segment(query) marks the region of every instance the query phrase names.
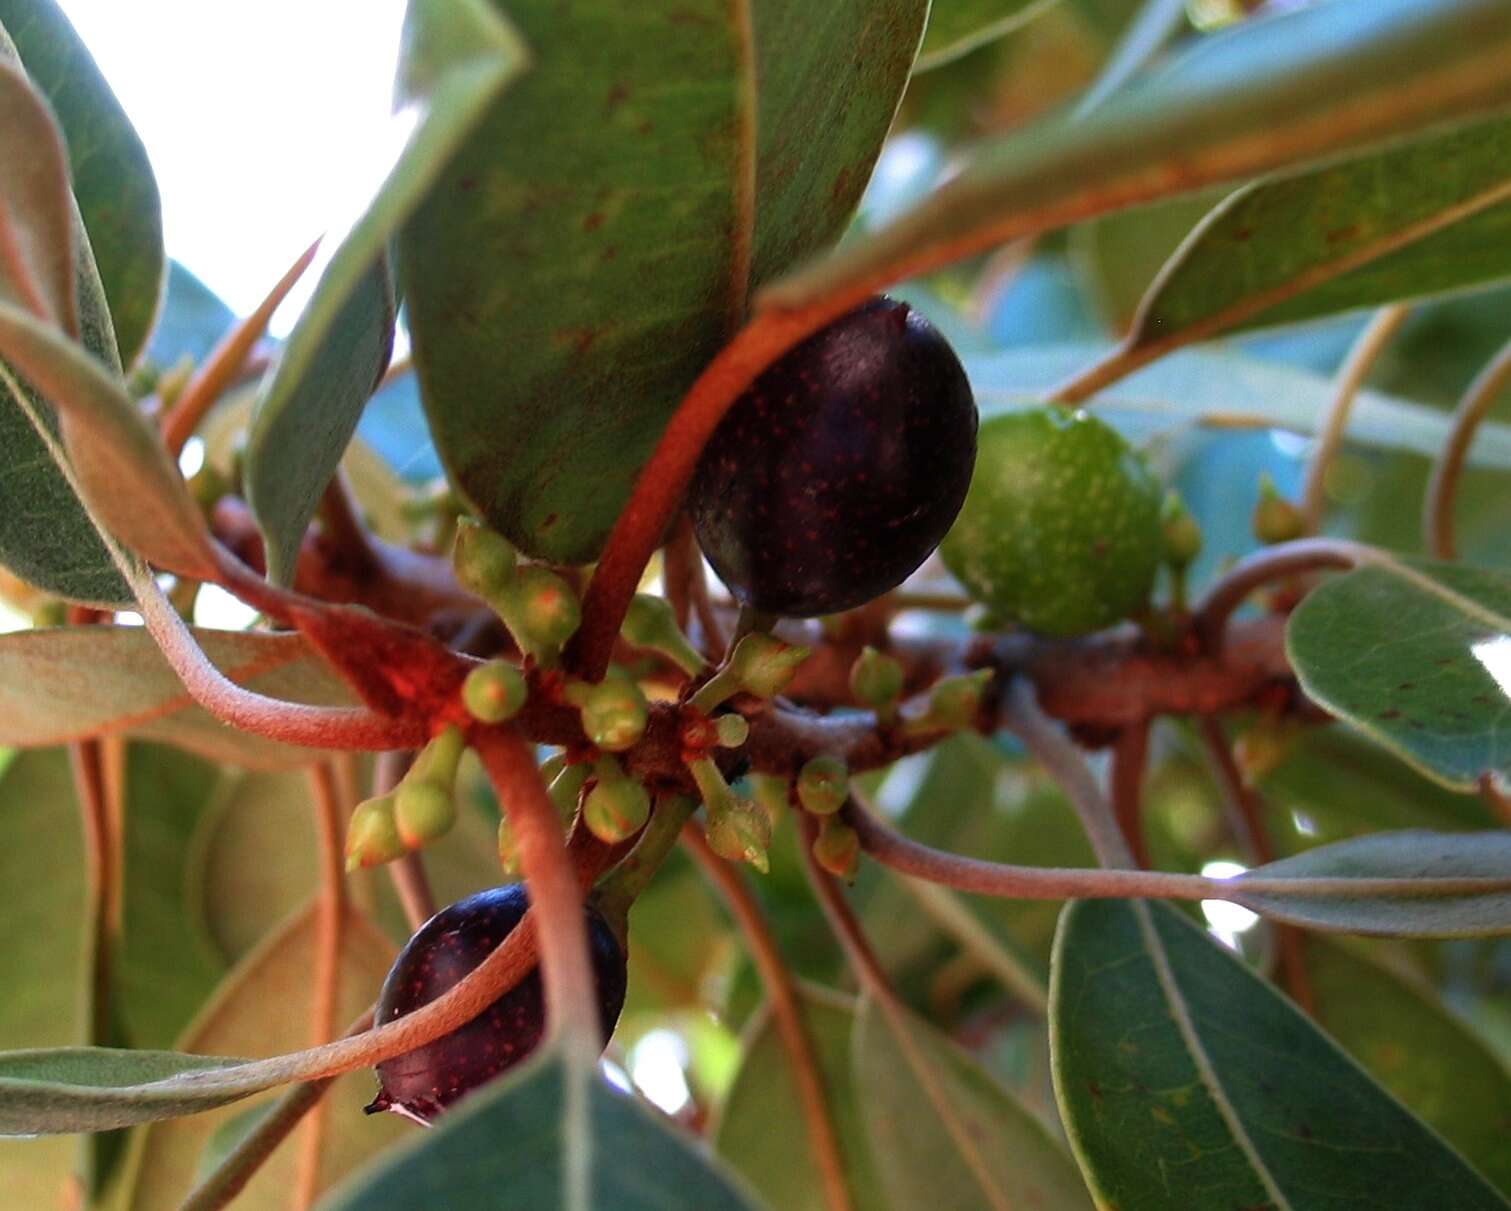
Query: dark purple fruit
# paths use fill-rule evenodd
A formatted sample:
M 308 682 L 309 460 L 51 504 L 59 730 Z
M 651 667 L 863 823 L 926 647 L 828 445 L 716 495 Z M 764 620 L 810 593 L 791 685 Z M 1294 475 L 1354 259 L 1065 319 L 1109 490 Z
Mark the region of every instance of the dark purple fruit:
M 453 1102 L 526 1058 L 540 1042 L 544 1028 L 543 989 L 537 970 L 468 1024 L 422 1047 L 378 1064 L 380 1091 L 366 1111 L 392 1110 L 428 1124 Z M 385 1024 L 434 1000 L 477 967 L 517 927 L 529 904 L 522 883 L 485 890 L 442 909 L 414 934 L 398 956 L 380 991 L 375 1021 Z M 596 980 L 605 1043 L 612 1034 L 626 994 L 626 959 L 620 944 L 601 916 L 590 907 L 587 912 L 591 958 Z
M 920 565 L 948 531 L 971 485 L 978 417 L 967 377 L 952 349 L 936 329 L 905 304 L 878 297 L 819 331 L 770 366 L 732 407 L 706 448 L 689 489 L 688 505 L 700 545 L 713 567 L 741 603 L 766 613 L 804 617 L 837 612 L 867 602 L 899 584 Z

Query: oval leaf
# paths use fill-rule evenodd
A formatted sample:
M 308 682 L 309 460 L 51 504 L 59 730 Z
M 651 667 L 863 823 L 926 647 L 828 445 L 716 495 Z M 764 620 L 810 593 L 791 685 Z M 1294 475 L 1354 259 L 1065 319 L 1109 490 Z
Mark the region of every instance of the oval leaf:
M 906 81 L 927 8 L 925 0 L 833 0 L 816 22 L 810 5 L 792 0 L 752 0 L 749 26 L 732 18 L 728 0 L 690 0 L 674 10 L 598 0 L 564 9 L 552 0 L 528 0 L 506 6 L 530 43 L 535 67 L 489 114 L 401 235 L 399 264 L 425 406 L 443 463 L 475 508 L 526 552 L 560 563 L 594 558 L 666 420 L 695 376 L 743 320 L 749 288 L 835 239 L 859 198 Z
M 717 1153 L 741 1174 L 771 1206 L 786 1211 L 828 1211 L 821 1174 L 813 1155 L 792 1062 L 768 1006 L 753 1017 L 744 1036 L 741 1061 L 710 1134 Z M 847 1185 L 855 1207 L 886 1207 L 888 1198 L 871 1159 L 865 1128 L 865 1113 L 851 1064 L 854 1003 L 826 990 L 810 987 L 800 990 L 804 1027 L 817 1064 L 830 1119 L 835 1129 Z
M 202 580 L 215 579 L 215 563 L 204 520 L 154 431 L 115 377 L 88 352 L 18 308 L 0 302 L 0 355 L 63 415 L 61 428 L 80 490 L 94 515 L 130 549 L 168 570 Z
M 306 764 L 314 755 L 310 750 L 282 745 L 232 730 L 194 704 L 144 628 L 93 626 L 23 631 L 0 636 L 0 744 L 33 747 L 122 732 L 173 743 L 216 760 L 261 767 Z M 232 680 L 275 698 L 315 705 L 350 705 L 353 700 L 343 681 L 297 635 L 194 630 L 195 639 L 213 663 Z
M 1384 558 L 1327 582 L 1306 596 L 1287 626 L 1287 653 L 1303 687 L 1312 699 L 1386 746 L 1427 775 L 1454 788 L 1473 789 L 1485 775 L 1511 786 L 1511 597 L 1511 575 L 1486 569 Z
M 792 307 L 892 280 L 983 248 L 1108 211 L 1286 167 L 1511 105 L 1511 78 L 1502 67 L 1511 48 L 1511 11 L 1499 0 L 1374 0 L 1369 4 L 1317 4 L 1269 20 L 1249 22 L 1205 40 L 1157 78 L 1079 120 L 1066 116 L 988 145 L 965 171 L 888 226 L 766 289 L 762 305 Z
M 320 1205 L 322 1211 L 407 1211 L 423 1207 L 445 1207 L 449 1211 L 713 1211 L 756 1211 L 757 1204 L 699 1154 L 694 1145 L 653 1112 L 595 1078 L 589 1083 L 590 1137 L 565 1138 L 567 1068 L 554 1051 L 531 1061 L 526 1067 L 463 1102 L 434 1129 L 371 1168 Z M 569 1146 L 585 1167 L 585 1200 L 569 1198 L 562 1181 Z
M 874 1156 L 895 1208 L 931 1207 L 946 1211 L 1032 1207 L 1053 1211 L 1090 1209 L 1091 1201 L 1076 1168 L 1042 1122 L 1025 1109 L 979 1065 L 926 1022 L 908 1012 L 901 1028 L 871 1000 L 862 1000 L 853 1046 L 856 1079 Z
M 156 316 L 164 280 L 165 258 L 159 191 L 144 145 L 89 52 L 55 0 L 0 0 L 0 23 L 13 39 L 29 77 L 48 99 L 64 133 L 68 145 L 73 191 L 99 272 L 122 360 L 129 366 L 143 349 Z
M 1422 829 L 1373 834 L 1325 845 L 1250 870 L 1231 881 L 1236 886 L 1274 879 L 1329 880 L 1410 880 L 1418 886 L 1387 892 L 1361 890 L 1356 894 L 1306 896 L 1305 890 L 1275 894 L 1257 887 L 1239 892 L 1238 900 L 1264 916 L 1317 928 L 1358 933 L 1424 937 L 1476 936 L 1511 933 L 1511 832 L 1434 833 Z M 1465 890 L 1454 890 L 1454 880 L 1474 880 Z
M 0 300 L 75 334 L 78 330 L 72 202 L 70 198 L 67 160 L 61 134 L 45 101 L 34 89 L 19 65 L 0 55 L 0 158 L 7 166 L 0 183 Z
M 1252 186 L 1226 199 L 1193 231 L 1151 286 L 1118 359 L 1148 357 L 1223 332 L 1306 320 L 1348 310 L 1483 285 L 1511 274 L 1511 122 L 1500 118 L 1292 178 Z
M 1050 1024 L 1056 1089 L 1071 1141 L 1100 1205 L 1115 1205 L 1123 1211 L 1231 1211 L 1238 1207 L 1284 1209 L 1352 1205 L 1382 1209 L 1452 1207 L 1457 1211 L 1503 1211 L 1507 1204 L 1432 1131 L 1380 1088 L 1310 1021 L 1233 955 L 1168 905 L 1135 901 L 1082 901 L 1067 907 L 1057 941 Z

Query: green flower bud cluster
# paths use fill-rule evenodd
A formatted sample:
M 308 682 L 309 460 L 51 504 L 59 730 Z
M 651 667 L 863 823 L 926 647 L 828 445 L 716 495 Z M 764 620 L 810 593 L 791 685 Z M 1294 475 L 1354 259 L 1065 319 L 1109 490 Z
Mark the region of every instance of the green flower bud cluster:
M 346 864 L 348 871 L 385 863 L 428 845 L 448 833 L 457 818 L 453 794 L 458 765 L 466 744 L 460 729 L 451 726 L 434 738 L 422 751 L 395 790 L 358 804 L 347 827 Z
M 554 665 L 564 644 L 576 632 L 581 620 L 580 602 L 569 584 L 545 566 L 520 564 L 516 552 L 502 537 L 469 518 L 458 523 L 452 560 L 460 586 L 484 599 L 503 621 L 522 652 L 544 667 Z

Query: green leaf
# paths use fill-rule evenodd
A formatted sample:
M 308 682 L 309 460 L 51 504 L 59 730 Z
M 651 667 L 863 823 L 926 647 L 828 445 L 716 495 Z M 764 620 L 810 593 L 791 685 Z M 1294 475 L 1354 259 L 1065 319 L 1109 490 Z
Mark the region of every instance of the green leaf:
M 159 192 L 144 145 L 89 52 L 55 0 L 0 0 L 0 22 L 14 41 L 29 76 L 48 99 L 66 137 L 74 193 L 99 271 L 122 360 L 131 365 L 144 347 L 156 315 L 166 269 Z
M 1511 46 L 1511 12 L 1498 0 L 1377 0 L 1367 5 L 1336 3 L 1316 5 L 1205 39 L 1157 77 L 1079 120 L 1063 116 L 986 145 L 967 169 L 890 225 L 766 289 L 762 305 L 793 308 L 848 290 L 861 290 L 998 243 L 1120 208 L 1304 163 L 1511 105 L 1511 80 L 1502 67 Z
M 288 584 L 303 533 L 354 432 L 363 407 L 385 371 L 392 348 L 395 303 L 385 250 L 494 98 L 525 67 L 526 51 L 507 19 L 482 0 L 414 0 L 406 12 L 400 121 L 413 127 L 390 172 L 331 259 L 259 399 L 247 442 L 247 495 L 267 542 L 270 579 Z
M 395 303 L 386 257 L 380 257 L 347 292 L 318 289 L 260 397 L 247 435 L 245 453 L 246 495 L 264 537 L 270 580 L 291 585 L 301 541 L 320 500 L 353 435 L 362 409 L 386 370 L 393 346 Z M 320 286 L 332 278 L 329 271 Z
M 923 71 L 948 63 L 972 50 L 1008 33 L 1037 16 L 1060 0 L 933 0 L 916 70 Z
M 126 393 L 120 379 L 86 350 L 18 308 L 0 302 L 0 355 L 63 415 L 61 428 L 79 490 L 97 518 L 129 548 L 170 570 L 199 579 L 215 579 L 215 564 L 203 518 L 151 426 Z
M 193 891 L 197 865 L 194 841 L 218 778 L 216 768 L 201 759 L 161 746 L 132 743 L 126 753 L 125 806 L 121 844 L 122 926 L 116 941 L 116 998 L 128 1041 L 135 1047 L 160 1048 L 171 1046 L 224 974 L 225 966 L 212 945 Z
M 0 774 L 0 885 L 7 889 L 0 901 L 0 988 L 0 1048 L 32 1048 L 70 1045 L 81 1037 L 84 928 L 80 920 L 86 897 L 83 848 L 68 761 L 60 750 L 17 753 Z M 60 1138 L 44 1140 L 0 1140 L 0 1166 L 6 1198 L 20 1208 L 57 1206 L 64 1186 L 75 1172 L 75 1141 Z
M 96 1131 L 174 1115 L 196 1113 L 244 1096 L 245 1092 L 212 1091 L 148 1096 L 139 1086 L 189 1074 L 235 1066 L 234 1059 L 170 1052 L 83 1047 L 13 1051 L 0 1054 L 0 1134 L 23 1135 Z
M 1141 441 L 1193 425 L 1223 430 L 1241 428 L 1274 428 L 1314 435 L 1323 423 L 1336 388 L 1330 378 L 1220 347 L 1175 351 L 1100 390 L 1085 404 Z M 1101 356 L 1096 345 L 1056 344 L 965 357 L 964 361 L 983 414 L 1042 403 L 1055 387 Z M 1345 430 L 1346 441 L 1368 447 L 1405 450 L 1432 458 L 1441 448 L 1452 424 L 1447 413 L 1368 388 L 1358 393 Z M 1511 425 L 1489 422 L 1480 427 L 1466 461 L 1479 466 L 1511 469 Z
M 1317 1021 L 1370 1075 L 1437 1131 L 1505 1195 L 1511 1195 L 1511 1149 L 1506 1148 L 1506 1133 L 1511 1121 L 1511 1075 L 1491 1049 L 1445 1007 L 1433 988 L 1364 956 L 1362 952 L 1315 937 L 1304 938 L 1305 968 L 1311 985 Z
M 66 156 L 62 136 L 45 101 L 31 85 L 21 67 L 0 56 L 0 155 L 8 166 L 0 188 L 0 236 L 6 252 L 0 259 L 0 302 L 22 309 L 49 324 L 72 332 L 77 330 L 73 221 Z
M 564 9 L 552 0 L 526 0 L 506 6 L 532 47 L 534 69 L 493 108 L 401 235 L 399 265 L 427 414 L 448 473 L 478 511 L 526 552 L 561 563 L 594 558 L 667 419 L 692 380 L 743 320 L 749 289 L 836 238 L 860 196 L 905 83 L 927 8 L 923 0 L 835 0 L 820 11 L 796 0 L 754 0 L 748 29 L 724 0 L 690 0 L 675 11 L 599 0 Z
M 1166 905 L 1134 901 L 1082 901 L 1067 907 L 1057 940 L 1051 1030 L 1057 1096 L 1075 1152 L 1100 1205 L 1115 1205 L 1123 1211 L 1233 1211 L 1234 1207 L 1303 1208 L 1358 1206 L 1385 1209 L 1443 1207 L 1464 1211 L 1508 1206 L 1444 1142 L 1379 1087 L 1276 991 L 1180 913 Z
M 854 1059 L 855 1079 L 876 1163 L 895 1208 L 927 1207 L 948 1211 L 1037 1207 L 1050 1211 L 1090 1209 L 1091 1200 L 1070 1158 L 1044 1125 L 968 1056 L 926 1022 L 908 1012 L 900 1028 L 875 1002 L 863 999 L 855 1028 Z
M 320 1205 L 320 1211 L 409 1211 L 423 1207 L 445 1207 L 449 1211 L 706 1211 L 755 1211 L 758 1205 L 700 1154 L 694 1143 L 646 1107 L 596 1078 L 589 1080 L 591 1138 L 571 1141 L 583 1150 L 575 1155 L 586 1166 L 587 1200 L 570 1199 L 563 1187 L 563 1172 L 568 1164 L 562 1121 L 569 1073 L 558 1052 L 542 1054 L 522 1069 L 463 1102 L 436 1127 L 358 1177 Z
M 237 965 L 179 1042 L 183 1048 L 217 1053 L 272 1054 L 309 1046 L 318 909 L 312 904 L 296 914 Z M 240 1105 L 150 1126 L 134 1144 L 121 1211 L 153 1211 L 178 1205 L 194 1184 L 201 1158 L 222 1126 L 246 1111 Z M 318 1190 L 324 1190 L 410 1131 L 394 1116 L 364 1117 L 360 1109 L 376 1092 L 373 1074 L 359 1070 L 339 1079 L 327 1093 Z M 343 1026 L 370 1004 L 393 956 L 393 947 L 357 912 L 349 911 L 344 928 L 341 985 L 336 1019 Z M 286 1208 L 295 1180 L 297 1149 L 284 1146 L 255 1175 L 236 1205 L 249 1211 Z
M 1241 891 L 1241 902 L 1268 917 L 1326 930 L 1417 937 L 1462 937 L 1511 933 L 1511 831 L 1448 833 L 1411 830 L 1367 835 L 1322 846 L 1252 869 L 1232 882 L 1241 889 L 1246 881 L 1277 879 L 1358 880 L 1388 879 L 1421 881 L 1420 886 L 1406 891 L 1372 892 L 1367 889 L 1341 896 L 1280 894 L 1256 889 Z M 1454 890 L 1452 884 L 1434 887 L 1434 880 L 1479 880 L 1464 890 Z
M 1484 285 L 1511 273 L 1511 122 L 1498 118 L 1291 178 L 1250 186 L 1221 203 L 1197 228 L 1161 272 L 1142 304 L 1127 343 L 1117 354 L 1171 349 L 1222 332 L 1306 320 L 1339 312 Z
M 1291 617 L 1287 630 L 1287 653 L 1305 691 L 1316 702 L 1386 746 L 1422 772 L 1451 787 L 1471 790 L 1485 774 L 1511 785 L 1511 578 L 1507 573 L 1425 561 L 1384 559 L 1329 581 L 1309 593 Z
M 275 743 L 231 730 L 194 704 L 144 628 L 98 626 L 24 631 L 0 636 L 0 744 L 32 747 L 121 732 L 172 743 L 218 761 L 273 768 L 309 762 L 312 751 Z M 195 628 L 194 636 L 211 661 L 233 680 L 274 698 L 317 705 L 351 705 L 352 698 L 343 681 L 299 638 L 291 634 L 216 631 Z
M 709 1134 L 715 1149 L 773 1207 L 788 1211 L 828 1211 L 820 1170 L 814 1160 L 794 1069 L 768 1004 L 745 1027 L 740 1066 Z M 855 1002 L 815 986 L 805 986 L 799 991 L 804 1027 L 816 1061 L 854 1207 L 883 1208 L 889 1203 L 870 1154 L 862 1101 L 852 1069 L 852 1035 L 855 1023 Z

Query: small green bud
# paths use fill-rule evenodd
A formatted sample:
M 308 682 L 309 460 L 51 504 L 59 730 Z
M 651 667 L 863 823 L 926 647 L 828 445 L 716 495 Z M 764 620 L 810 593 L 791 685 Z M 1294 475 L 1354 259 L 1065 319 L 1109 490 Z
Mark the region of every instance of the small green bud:
M 648 707 L 644 694 L 633 680 L 626 677 L 611 677 L 589 688 L 580 705 L 582 725 L 587 738 L 599 748 L 611 752 L 622 752 L 634 746 L 644 734 L 648 719 Z
M 797 778 L 796 787 L 799 801 L 805 810 L 815 815 L 828 816 L 838 811 L 849 797 L 849 778 L 847 764 L 838 757 L 822 755 L 811 759 L 802 767 Z
M 465 750 L 465 739 L 459 727 L 451 724 L 431 740 L 420 753 L 403 779 L 403 785 L 427 783 L 449 793 L 454 785 L 461 756 Z
M 782 692 L 792 680 L 800 666 L 812 652 L 806 647 L 790 645 L 768 634 L 756 632 L 742 638 L 731 656 L 730 668 L 742 690 L 761 698 L 771 698 Z
M 728 713 L 718 717 L 714 722 L 718 746 L 728 748 L 738 748 L 745 744 L 748 739 L 750 730 L 748 722 L 743 716 L 733 713 Z
M 935 683 L 930 692 L 927 707 L 923 714 L 909 721 L 904 730 L 913 734 L 928 732 L 962 730 L 973 726 L 979 712 L 985 687 L 992 677 L 992 670 L 984 669 L 967 674 L 945 677 Z
M 658 652 L 691 676 L 695 676 L 704 669 L 706 662 L 678 627 L 673 609 L 667 599 L 649 594 L 637 594 L 632 601 L 621 629 L 622 637 L 635 646 Z
M 496 660 L 477 667 L 469 673 L 462 686 L 462 698 L 464 706 L 473 718 L 485 724 L 493 724 L 505 721 L 515 716 L 525 703 L 528 693 L 527 683 L 520 669 L 508 661 Z
M 858 869 L 860 848 L 859 837 L 853 828 L 834 817 L 826 817 L 812 846 L 812 852 L 819 865 L 828 872 L 847 881 L 853 881 Z
M 583 822 L 596 837 L 607 844 L 616 844 L 629 838 L 642 829 L 649 818 L 651 803 L 649 795 L 643 786 L 631 779 L 622 777 L 607 779 L 600 777 L 583 802 Z
M 396 824 L 393 795 L 385 795 L 362 802 L 354 809 L 348 825 L 346 840 L 346 868 L 348 872 L 389 862 L 404 855 L 406 848 L 399 835 Z
M 426 781 L 412 782 L 402 783 L 395 793 L 393 813 L 399 839 L 407 850 L 416 850 L 443 837 L 454 825 L 457 813 L 455 803 L 450 790 Z
M 1271 545 L 1292 541 L 1305 535 L 1307 528 L 1305 517 L 1295 505 L 1281 495 L 1268 474 L 1262 474 L 1259 483 L 1259 499 L 1254 508 L 1251 519 L 1252 531 L 1260 542 Z
M 489 598 L 522 651 L 534 656 L 541 664 L 553 663 L 559 650 L 576 631 L 581 621 L 580 605 L 575 593 L 565 580 L 547 568 L 537 565 L 518 568 L 513 582 L 505 589 Z
M 748 862 L 764 874 L 769 871 L 768 851 L 771 839 L 771 821 L 767 813 L 751 801 L 738 798 L 710 759 L 702 758 L 689 763 L 688 767 L 699 790 L 707 817 L 706 835 L 710 846 L 720 856 L 732 861 Z
M 1203 539 L 1200 527 L 1185 505 L 1178 493 L 1172 490 L 1166 494 L 1161 513 L 1163 555 L 1164 561 L 1173 568 L 1183 570 L 1193 562 L 1201 550 Z
M 507 817 L 503 816 L 498 823 L 497 848 L 499 861 L 502 872 L 505 876 L 513 876 L 519 873 L 520 865 L 517 839 Z
M 876 710 L 883 721 L 888 721 L 895 713 L 895 706 L 902 692 L 905 678 L 903 666 L 894 658 L 867 644 L 851 668 L 849 678 L 850 688 L 857 701 Z
M 460 518 L 457 523 L 452 560 L 458 583 L 469 592 L 490 599 L 507 589 L 516 569 L 517 554 L 512 546 L 501 536 L 473 518 Z

